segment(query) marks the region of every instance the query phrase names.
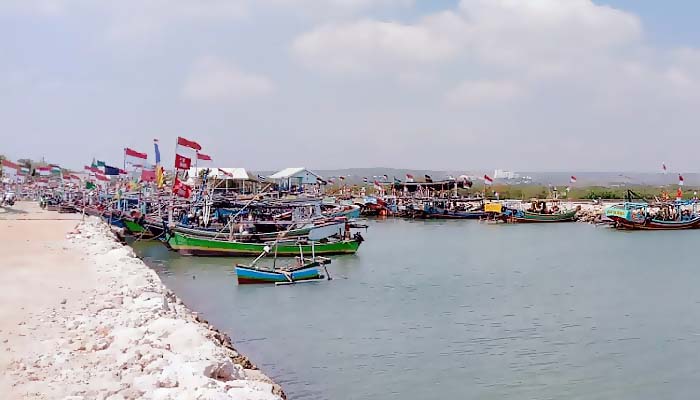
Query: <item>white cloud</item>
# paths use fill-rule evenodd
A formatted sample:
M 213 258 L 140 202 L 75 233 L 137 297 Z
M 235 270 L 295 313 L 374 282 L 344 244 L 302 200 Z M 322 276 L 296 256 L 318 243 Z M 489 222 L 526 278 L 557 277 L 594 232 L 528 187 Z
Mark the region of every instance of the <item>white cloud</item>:
M 248 99 L 252 97 L 259 97 L 268 95 L 274 91 L 274 86 L 271 80 L 264 76 L 241 71 L 238 67 L 214 57 L 205 57 L 196 62 L 190 75 L 185 82 L 182 92 L 185 98 L 195 101 L 226 101 Z
M 457 49 L 451 41 L 419 25 L 408 25 L 392 22 L 384 22 L 364 19 L 356 22 L 327 24 L 304 34 L 295 39 L 292 45 L 292 52 L 304 64 L 310 67 L 337 72 L 372 72 L 379 68 L 396 66 L 403 63 L 414 64 L 430 64 L 448 59 L 456 53 Z
M 461 83 L 447 93 L 446 98 L 447 102 L 453 106 L 477 106 L 495 104 L 512 101 L 520 97 L 524 94 L 524 89 L 514 82 L 504 81 L 482 80 L 466 81 Z

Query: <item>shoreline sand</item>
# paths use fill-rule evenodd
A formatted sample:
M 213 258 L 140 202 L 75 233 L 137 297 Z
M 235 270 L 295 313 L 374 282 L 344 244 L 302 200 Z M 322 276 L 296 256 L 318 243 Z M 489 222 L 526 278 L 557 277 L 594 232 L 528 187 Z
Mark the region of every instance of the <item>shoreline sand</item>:
M 156 273 L 135 256 L 132 249 L 119 243 L 109 227 L 94 217 L 80 222 L 80 216 L 40 210 L 35 203 L 18 203 L 13 209 L 0 213 L 0 305 L 0 367 L 4 372 L 0 378 L 0 391 L 5 399 L 229 399 L 276 400 L 285 398 L 282 389 L 233 348 L 229 338 L 201 319 L 162 284 Z

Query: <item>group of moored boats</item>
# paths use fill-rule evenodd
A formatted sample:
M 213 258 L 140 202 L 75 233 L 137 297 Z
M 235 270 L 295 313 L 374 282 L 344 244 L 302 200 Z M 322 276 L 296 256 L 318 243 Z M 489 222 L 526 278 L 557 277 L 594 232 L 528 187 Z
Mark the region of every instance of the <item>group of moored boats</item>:
M 252 263 L 235 265 L 238 283 L 267 283 L 286 284 L 330 278 L 326 266 L 332 261 L 328 256 L 356 253 L 364 239 L 359 231 L 368 227 L 358 221 L 358 217 L 385 216 L 420 219 L 474 219 L 489 223 L 556 223 L 576 221 L 581 208 L 556 199 L 521 201 L 489 201 L 482 198 L 436 197 L 429 198 L 386 196 L 364 196 L 360 198 L 334 198 L 302 197 L 289 200 L 257 196 L 244 200 L 204 197 L 195 202 L 174 203 L 167 195 L 155 195 L 145 199 L 140 195 L 126 195 L 116 200 L 110 196 L 99 199 L 86 199 L 76 196 L 65 200 L 42 203 L 46 207 L 65 212 L 82 212 L 99 217 L 137 239 L 158 240 L 171 250 L 187 256 L 218 256 L 257 257 Z M 700 216 L 697 211 L 697 202 L 676 200 L 663 202 L 628 202 L 607 207 L 600 215 L 601 221 L 619 229 L 660 230 L 692 229 L 700 227 Z M 283 265 L 277 257 L 295 257 L 294 262 Z M 266 260 L 272 260 L 265 266 L 261 266 Z

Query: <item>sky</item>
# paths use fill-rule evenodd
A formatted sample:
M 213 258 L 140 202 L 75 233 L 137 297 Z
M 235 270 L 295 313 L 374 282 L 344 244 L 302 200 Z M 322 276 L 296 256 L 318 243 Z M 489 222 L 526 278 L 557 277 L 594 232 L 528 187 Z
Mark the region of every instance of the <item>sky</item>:
M 96 158 L 121 166 L 124 146 L 153 155 L 153 139 L 158 137 L 165 164 L 172 163 L 177 135 L 198 141 L 219 166 L 272 170 L 293 166 L 321 169 L 381 166 L 403 168 L 466 170 L 498 168 L 527 171 L 655 171 L 665 162 L 673 171 L 698 172 L 696 149 L 700 148 L 700 30 L 693 19 L 700 11 L 699 2 L 643 0 L 168 0 L 4 0 L 0 2 L 0 153 L 13 158 L 44 158 L 65 167 L 78 168 Z

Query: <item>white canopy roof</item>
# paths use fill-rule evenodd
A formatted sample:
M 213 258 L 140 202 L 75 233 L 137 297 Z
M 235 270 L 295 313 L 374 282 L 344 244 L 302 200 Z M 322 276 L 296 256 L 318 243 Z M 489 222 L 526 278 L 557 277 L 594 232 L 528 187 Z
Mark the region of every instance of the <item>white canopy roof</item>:
M 293 178 L 301 179 L 303 183 L 316 183 L 317 178 L 321 178 L 319 175 L 302 167 L 294 167 L 290 168 L 286 168 L 274 174 L 269 176 L 268 178 L 274 180 L 282 180 L 286 179 Z
M 228 180 L 238 180 L 257 181 L 257 178 L 253 175 L 249 174 L 245 168 L 209 168 L 210 172 L 210 176 L 213 176 L 219 179 Z M 206 168 L 196 168 L 192 167 L 189 171 L 189 176 L 190 180 L 199 175 L 200 171 L 208 169 Z

